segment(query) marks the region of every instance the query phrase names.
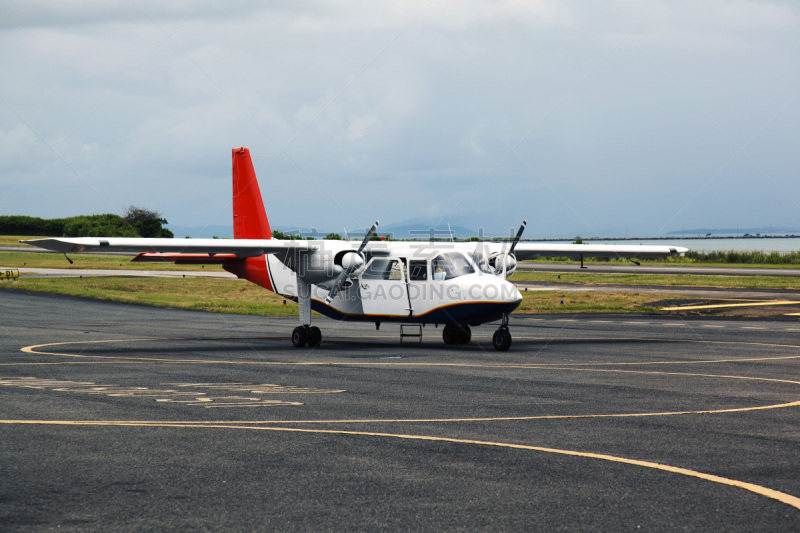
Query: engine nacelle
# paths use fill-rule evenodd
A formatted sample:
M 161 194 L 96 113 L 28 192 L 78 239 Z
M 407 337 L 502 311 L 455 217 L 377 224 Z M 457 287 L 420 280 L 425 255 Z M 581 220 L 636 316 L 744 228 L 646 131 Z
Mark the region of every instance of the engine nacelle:
M 495 253 L 490 256 L 488 262 L 489 266 L 493 269 L 494 273 L 499 276 L 503 275 L 504 269 L 506 277 L 511 275 L 516 270 L 517 264 L 516 258 L 513 254 L 501 253 Z
M 360 269 L 364 266 L 365 260 L 362 255 L 354 251 L 347 251 L 338 253 L 334 259 L 333 263 L 328 265 L 328 272 L 316 274 L 310 271 L 303 277 L 308 281 L 317 285 L 325 289 L 330 289 L 336 281 L 341 273 L 345 271 L 350 273 L 350 277 L 355 276 Z M 350 281 L 346 280 L 343 286 L 349 286 Z
M 364 257 L 360 254 L 356 252 L 347 252 L 342 256 L 341 261 L 341 265 L 343 269 L 347 270 L 354 271 L 360 268 L 364 265 Z

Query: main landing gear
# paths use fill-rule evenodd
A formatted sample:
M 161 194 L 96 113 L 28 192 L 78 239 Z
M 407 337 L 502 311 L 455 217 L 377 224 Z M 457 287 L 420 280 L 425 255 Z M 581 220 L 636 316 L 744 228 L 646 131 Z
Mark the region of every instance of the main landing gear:
M 292 335 L 292 342 L 294 346 L 299 348 L 307 345 L 308 347 L 313 348 L 317 347 L 321 342 L 321 332 L 319 328 L 315 326 L 311 326 L 303 325 L 304 326 L 299 326 L 294 329 Z
M 512 341 L 508 326 L 508 315 L 504 313 L 500 328 L 493 334 L 493 345 L 497 351 L 506 351 L 510 348 Z
M 302 279 L 298 273 L 297 277 L 299 316 L 302 325 L 294 329 L 292 335 L 292 342 L 295 347 L 300 348 L 306 346 L 310 348 L 314 348 L 320 345 L 322 337 L 320 329 L 318 327 L 310 325 L 311 319 L 311 285 Z
M 444 343 L 449 345 L 458 344 L 468 344 L 471 339 L 471 330 L 468 324 L 449 323 L 444 326 L 442 337 L 443 336 Z
M 451 345 L 460 344 L 468 344 L 471 339 L 471 331 L 469 325 L 458 323 L 449 323 L 444 326 L 442 336 L 445 344 Z M 509 320 L 507 315 L 503 315 L 500 327 L 495 332 L 492 340 L 494 348 L 499 351 L 506 351 L 511 347 L 512 340 L 508 325 Z

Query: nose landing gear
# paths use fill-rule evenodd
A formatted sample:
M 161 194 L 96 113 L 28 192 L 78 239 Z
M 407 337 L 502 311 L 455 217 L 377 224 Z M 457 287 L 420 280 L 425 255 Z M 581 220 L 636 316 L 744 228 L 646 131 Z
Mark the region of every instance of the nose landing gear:
M 501 351 L 506 351 L 510 348 L 512 341 L 508 326 L 508 315 L 504 313 L 500 328 L 493 334 L 493 345 L 496 350 Z

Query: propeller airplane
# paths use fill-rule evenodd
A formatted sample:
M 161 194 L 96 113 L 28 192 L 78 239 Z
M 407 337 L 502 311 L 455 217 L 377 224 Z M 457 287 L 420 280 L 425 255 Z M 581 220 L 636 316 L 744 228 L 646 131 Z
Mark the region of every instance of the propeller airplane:
M 674 246 L 563 244 L 520 242 L 526 221 L 510 242 L 406 242 L 374 240 L 377 220 L 360 243 L 338 240 L 280 240 L 273 237 L 249 151 L 242 147 L 232 149 L 233 201 L 233 239 L 181 239 L 85 237 L 24 240 L 20 242 L 63 253 L 80 252 L 139 252 L 131 261 L 159 261 L 180 264 L 220 264 L 225 270 L 298 303 L 300 324 L 292 332 L 292 341 L 295 347 L 318 347 L 322 339 L 320 328 L 311 325 L 311 309 L 334 319 L 374 322 L 378 328 L 382 322 L 443 325 L 443 339 L 446 344 L 465 344 L 471 341 L 471 327 L 500 320 L 500 325 L 493 336 L 493 346 L 500 351 L 509 350 L 512 340 L 509 330 L 509 315 L 522 301 L 522 294 L 507 278 L 516 270 L 517 261 L 542 257 L 614 257 L 646 259 L 683 255 L 688 249 Z

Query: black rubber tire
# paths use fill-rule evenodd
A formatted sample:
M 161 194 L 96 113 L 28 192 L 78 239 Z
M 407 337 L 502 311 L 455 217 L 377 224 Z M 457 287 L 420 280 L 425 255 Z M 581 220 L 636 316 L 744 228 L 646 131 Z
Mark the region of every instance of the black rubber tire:
M 471 340 L 471 330 L 468 324 L 462 324 L 458 326 L 458 333 L 459 331 L 458 340 L 458 344 L 469 344 Z
M 442 335 L 444 343 L 448 345 L 452 345 L 457 343 L 459 338 L 459 330 L 456 324 L 451 323 L 444 326 Z
M 307 336 L 307 344 L 309 348 L 315 348 L 320 345 L 322 337 L 321 332 L 319 328 L 314 326 L 308 327 Z
M 493 338 L 493 344 L 496 350 L 501 351 L 506 351 L 510 348 L 512 340 L 510 333 L 507 328 L 500 328 L 494 333 Z
M 307 330 L 305 326 L 298 326 L 293 330 L 292 337 L 292 342 L 295 347 L 300 348 L 306 346 L 308 338 Z

